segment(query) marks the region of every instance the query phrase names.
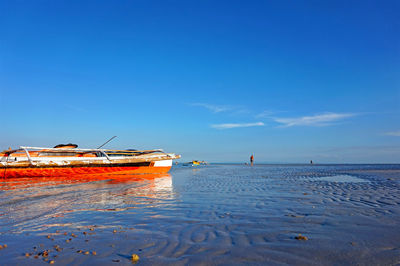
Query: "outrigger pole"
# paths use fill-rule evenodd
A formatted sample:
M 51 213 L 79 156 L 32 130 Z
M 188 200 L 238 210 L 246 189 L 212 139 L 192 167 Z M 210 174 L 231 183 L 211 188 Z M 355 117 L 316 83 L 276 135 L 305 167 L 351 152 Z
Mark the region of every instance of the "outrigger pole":
M 111 138 L 103 144 L 96 149 L 99 149 L 108 143 L 112 140 L 118 136 L 114 136 Z

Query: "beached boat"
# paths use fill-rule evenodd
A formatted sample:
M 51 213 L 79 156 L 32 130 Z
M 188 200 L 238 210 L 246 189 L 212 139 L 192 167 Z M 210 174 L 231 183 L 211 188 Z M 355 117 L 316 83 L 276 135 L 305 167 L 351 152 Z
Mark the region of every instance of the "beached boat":
M 161 149 L 149 150 L 120 150 L 98 149 L 78 149 L 76 144 L 61 144 L 53 148 L 31 147 L 26 147 L 22 146 L 18 149 L 12 150 L 11 149 L 0 152 L 0 177 L 6 178 L 27 177 L 42 177 L 65 176 L 117 174 L 142 174 L 165 173 L 169 171 L 172 165 L 172 160 L 181 157 L 172 153 L 165 153 Z

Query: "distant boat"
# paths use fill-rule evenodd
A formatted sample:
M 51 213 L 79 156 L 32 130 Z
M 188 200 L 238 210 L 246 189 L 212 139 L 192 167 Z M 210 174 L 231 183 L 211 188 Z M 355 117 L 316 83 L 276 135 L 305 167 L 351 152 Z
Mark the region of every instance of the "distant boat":
M 194 160 L 193 161 L 185 163 L 183 163 L 183 165 L 188 166 L 195 166 L 204 165 L 208 165 L 208 162 L 204 161 L 200 161 Z
M 180 155 L 176 155 L 172 153 L 165 153 L 161 149 L 147 150 L 121 150 L 99 149 L 78 149 L 76 144 L 60 144 L 53 148 L 31 147 L 25 147 L 21 146 L 20 149 L 0 151 L 0 177 L 4 178 L 27 177 L 43 177 L 66 176 L 115 174 L 142 174 L 165 173 L 169 171 L 172 165 L 172 160 L 180 158 Z

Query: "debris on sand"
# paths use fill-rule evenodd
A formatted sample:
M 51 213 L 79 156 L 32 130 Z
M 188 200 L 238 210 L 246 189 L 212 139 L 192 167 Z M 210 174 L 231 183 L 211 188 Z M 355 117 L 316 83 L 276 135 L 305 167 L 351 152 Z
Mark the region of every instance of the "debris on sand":
M 139 261 L 139 256 L 136 254 L 132 254 L 131 259 L 134 263 L 135 262 Z
M 295 239 L 300 240 L 304 240 L 305 241 L 309 239 L 307 237 L 300 234 L 299 235 L 295 237 Z

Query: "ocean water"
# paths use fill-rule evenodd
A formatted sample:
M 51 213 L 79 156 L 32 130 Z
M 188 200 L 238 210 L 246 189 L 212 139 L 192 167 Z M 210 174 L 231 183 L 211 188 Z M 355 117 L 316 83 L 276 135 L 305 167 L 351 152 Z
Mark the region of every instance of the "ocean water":
M 17 179 L 0 181 L 0 245 L 7 244 L 6 248 L 0 249 L 0 265 L 42 265 L 51 261 L 58 265 L 132 265 L 131 254 L 136 254 L 141 258 L 136 263 L 144 265 L 233 265 L 395 265 L 400 263 L 400 165 L 257 165 L 253 167 L 242 165 L 216 164 L 196 167 L 175 165 L 169 174 L 157 175 L 120 176 L 82 179 L 68 178 Z M 48 251 L 48 256 L 43 256 L 43 251 Z

